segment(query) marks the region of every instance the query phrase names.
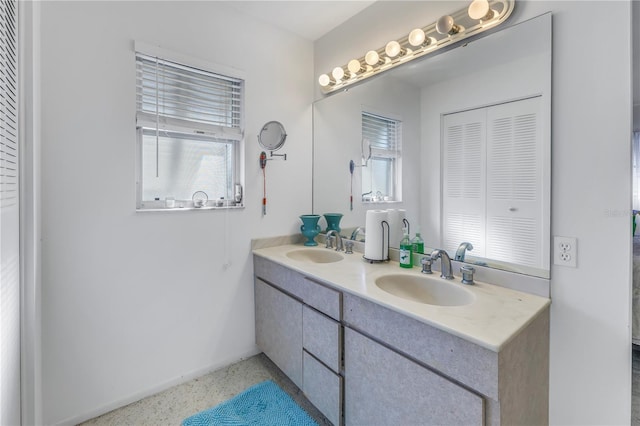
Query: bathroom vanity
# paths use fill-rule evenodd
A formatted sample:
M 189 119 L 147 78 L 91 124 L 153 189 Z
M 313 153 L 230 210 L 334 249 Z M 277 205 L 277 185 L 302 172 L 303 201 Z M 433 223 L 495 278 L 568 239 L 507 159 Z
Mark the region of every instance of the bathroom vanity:
M 438 274 L 423 276 L 418 268 L 401 271 L 396 262 L 369 265 L 358 253 L 344 254 L 322 248 L 304 248 L 299 245 L 285 245 L 254 250 L 256 322 L 256 344 L 302 390 L 309 400 L 335 425 L 439 424 L 465 425 L 478 424 L 548 424 L 549 322 L 549 299 L 479 282 L 472 286 L 462 285 L 458 276 L 455 281 L 440 280 Z M 426 303 L 409 287 L 403 295 L 403 286 L 418 286 L 426 283 L 424 297 L 436 297 Z M 392 291 L 382 285 L 386 279 L 401 283 Z

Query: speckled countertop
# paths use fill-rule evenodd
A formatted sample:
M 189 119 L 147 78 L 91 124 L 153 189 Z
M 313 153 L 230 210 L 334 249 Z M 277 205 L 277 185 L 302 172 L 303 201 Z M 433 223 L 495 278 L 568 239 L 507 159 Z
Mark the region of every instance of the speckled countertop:
M 456 280 L 446 281 L 447 285 L 458 286 L 470 291 L 474 297 L 474 302 L 461 306 L 436 306 L 408 300 L 388 293 L 377 286 L 374 281 L 383 275 L 396 274 L 408 274 L 422 277 L 419 267 L 408 269 L 400 268 L 398 262 L 391 261 L 384 263 L 371 264 L 363 260 L 361 253 L 346 254 L 340 253 L 343 259 L 333 263 L 316 263 L 306 260 L 295 260 L 286 255 L 295 250 L 330 251 L 323 247 L 305 247 L 300 244 L 287 244 L 278 246 L 252 250 L 254 254 L 297 271 L 306 276 L 331 286 L 381 305 L 491 350 L 497 352 L 512 338 L 550 304 L 550 299 L 477 281 L 474 285 L 461 285 L 459 275 L 455 274 Z M 429 277 L 440 280 L 439 274 L 435 273 Z

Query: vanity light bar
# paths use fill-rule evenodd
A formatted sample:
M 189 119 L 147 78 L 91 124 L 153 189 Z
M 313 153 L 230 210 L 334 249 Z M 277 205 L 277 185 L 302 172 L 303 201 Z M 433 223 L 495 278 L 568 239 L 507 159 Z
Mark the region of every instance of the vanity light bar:
M 383 47 L 376 50 L 370 50 L 361 58 L 351 60 L 347 65 L 335 67 L 332 72 L 320 75 L 318 79 L 318 83 L 325 94 L 346 88 L 350 85 L 417 58 L 424 56 L 453 43 L 483 32 L 504 22 L 511 14 L 515 6 L 515 0 L 473 0 L 468 8 L 461 9 L 450 15 L 443 16 L 433 23 L 425 27 L 412 30 L 407 36 L 397 40 L 392 40 Z

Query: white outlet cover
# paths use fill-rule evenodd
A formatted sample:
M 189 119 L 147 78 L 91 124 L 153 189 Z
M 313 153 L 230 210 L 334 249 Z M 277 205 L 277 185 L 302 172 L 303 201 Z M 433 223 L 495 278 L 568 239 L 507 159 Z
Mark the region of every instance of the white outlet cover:
M 577 239 L 574 237 L 570 237 L 554 236 L 554 244 L 553 248 L 554 264 L 569 267 L 577 268 Z

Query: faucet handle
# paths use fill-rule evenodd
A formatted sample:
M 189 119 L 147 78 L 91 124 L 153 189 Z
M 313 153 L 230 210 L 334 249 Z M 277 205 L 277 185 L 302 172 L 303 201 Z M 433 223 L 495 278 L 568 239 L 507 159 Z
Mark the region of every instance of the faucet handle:
M 421 258 L 422 271 L 420 271 L 424 274 L 432 274 L 432 270 L 431 268 L 432 264 L 432 260 L 430 256 L 425 256 Z
M 333 249 L 332 239 L 333 237 L 327 234 L 325 238 L 326 242 L 325 248 L 329 249 Z
M 474 275 L 475 269 L 469 265 L 465 265 L 460 268 L 460 272 L 462 273 L 462 278 L 461 282 L 464 284 L 470 284 L 468 285 L 474 284 Z
M 345 254 L 353 254 L 353 250 L 354 242 L 350 240 L 349 240 L 344 243 L 345 247 Z

